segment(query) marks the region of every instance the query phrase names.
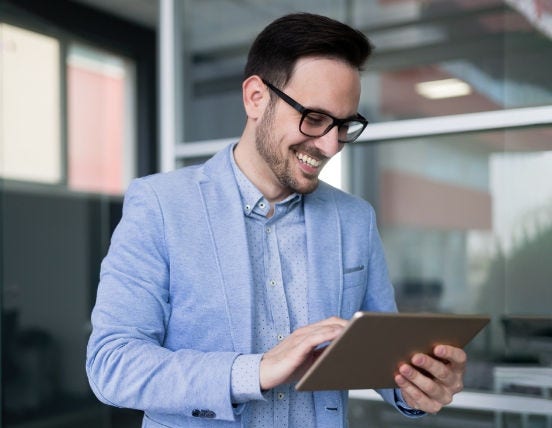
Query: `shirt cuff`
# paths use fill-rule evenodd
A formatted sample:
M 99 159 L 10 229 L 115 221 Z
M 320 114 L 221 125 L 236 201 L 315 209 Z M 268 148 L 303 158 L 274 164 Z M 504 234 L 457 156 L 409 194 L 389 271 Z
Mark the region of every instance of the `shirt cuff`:
M 394 389 L 395 403 L 399 411 L 406 416 L 413 417 L 418 417 L 425 416 L 426 412 L 419 410 L 413 408 L 408 405 L 404 399 L 400 390 L 401 389 Z
M 253 400 L 265 400 L 260 387 L 260 380 L 259 375 L 260 362 L 263 354 L 253 354 L 249 355 L 239 355 L 234 361 L 231 372 L 231 399 L 233 404 L 241 404 Z

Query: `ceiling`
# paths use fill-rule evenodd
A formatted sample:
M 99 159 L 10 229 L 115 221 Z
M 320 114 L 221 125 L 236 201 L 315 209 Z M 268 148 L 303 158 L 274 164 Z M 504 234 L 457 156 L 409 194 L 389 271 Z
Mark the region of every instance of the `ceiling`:
M 159 1 L 157 0 L 73 0 L 74 2 L 83 4 L 95 8 L 113 15 L 150 28 L 157 28 Z

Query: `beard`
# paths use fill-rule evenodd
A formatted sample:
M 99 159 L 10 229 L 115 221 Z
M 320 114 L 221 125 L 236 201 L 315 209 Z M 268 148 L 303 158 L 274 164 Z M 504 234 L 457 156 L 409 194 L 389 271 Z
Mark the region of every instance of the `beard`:
M 274 137 L 274 127 L 275 107 L 275 103 L 270 103 L 255 132 L 255 142 L 256 148 L 259 154 L 271 170 L 282 186 L 289 189 L 293 192 L 304 194 L 313 192 L 318 187 L 318 177 L 314 176 L 306 177 L 300 182 L 293 172 L 294 164 L 293 165 L 294 158 L 287 157 L 281 154 L 278 149 L 279 145 L 278 141 Z M 299 170 L 296 174 L 302 174 Z

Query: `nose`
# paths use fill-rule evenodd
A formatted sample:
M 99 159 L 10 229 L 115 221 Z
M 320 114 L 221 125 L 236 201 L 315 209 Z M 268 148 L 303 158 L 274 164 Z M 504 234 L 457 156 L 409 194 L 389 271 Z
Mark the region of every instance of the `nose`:
M 315 139 L 315 145 L 322 154 L 329 159 L 341 151 L 343 147 L 343 143 L 338 142 L 338 127 L 334 125 L 329 132 L 322 136 Z

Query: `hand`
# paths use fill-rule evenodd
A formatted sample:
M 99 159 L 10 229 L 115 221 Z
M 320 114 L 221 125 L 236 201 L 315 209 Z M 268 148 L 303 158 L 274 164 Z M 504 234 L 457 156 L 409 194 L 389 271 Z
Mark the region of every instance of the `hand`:
M 333 340 L 340 334 L 348 321 L 336 317 L 332 317 L 327 319 L 299 328 L 273 348 L 264 354 L 260 363 L 260 385 L 262 390 L 270 389 L 281 384 L 288 383 L 299 379 L 314 362 L 321 352 L 320 350 L 315 351 L 316 347 L 324 342 Z
M 402 364 L 399 368 L 399 373 L 394 377 L 406 402 L 410 407 L 430 413 L 437 413 L 443 406 L 448 404 L 452 401 L 453 395 L 463 390 L 463 376 L 467 358 L 466 354 L 462 349 L 445 345 L 439 345 L 434 348 L 433 356 L 425 354 L 415 354 L 408 363 Z

